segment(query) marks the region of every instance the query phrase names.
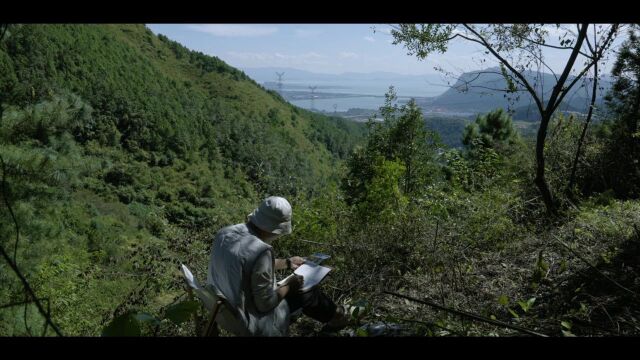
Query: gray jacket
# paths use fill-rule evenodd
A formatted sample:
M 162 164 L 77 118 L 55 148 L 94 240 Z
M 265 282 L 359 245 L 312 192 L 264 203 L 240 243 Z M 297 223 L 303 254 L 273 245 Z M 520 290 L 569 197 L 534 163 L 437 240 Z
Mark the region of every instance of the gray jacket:
M 238 224 L 221 229 L 215 236 L 213 243 L 207 279 L 207 284 L 214 284 L 227 299 L 232 309 L 223 308 L 218 318 L 220 326 L 240 336 L 287 336 L 289 323 L 290 311 L 286 301 L 279 301 L 276 292 L 276 281 L 274 271 L 274 259 L 272 247 L 258 238 L 246 224 Z

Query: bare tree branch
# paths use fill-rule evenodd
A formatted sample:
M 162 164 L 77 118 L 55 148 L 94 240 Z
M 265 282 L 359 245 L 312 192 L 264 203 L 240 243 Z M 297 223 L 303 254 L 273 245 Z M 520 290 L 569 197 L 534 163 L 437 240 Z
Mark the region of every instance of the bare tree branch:
M 574 250 L 568 245 L 558 238 L 559 237 L 554 236 L 554 239 L 561 245 L 568 250 L 580 260 L 596 271 L 600 275 L 615 285 L 619 288 L 634 296 L 639 296 L 635 292 L 627 288 L 605 274 L 595 266 L 593 265 L 587 260 Z
M 493 88 L 485 86 L 479 85 L 469 85 L 466 87 L 471 88 L 477 88 L 491 90 L 497 92 L 511 93 L 516 92 L 528 92 L 528 90 L 526 89 L 522 89 L 510 90 L 502 88 Z
M 481 35 L 470 26 L 466 24 L 463 24 L 467 29 L 480 39 L 475 41 L 481 44 L 489 51 L 503 64 L 516 76 L 520 79 L 534 99 L 539 110 L 542 114 L 544 111 L 544 107 L 537 95 L 534 88 L 529 84 L 525 77 L 521 74 L 506 60 L 498 53 L 493 48 Z
M 525 49 L 525 51 L 529 52 L 535 59 L 539 61 L 539 63 L 543 65 L 545 68 L 549 70 L 556 80 L 557 82 L 558 80 L 558 79 L 557 75 L 551 67 L 544 61 L 542 57 L 536 54 L 531 50 L 529 49 Z
M 480 71 L 475 74 L 475 77 L 469 80 L 464 80 L 458 77 L 458 80 L 463 82 L 463 84 L 457 86 L 455 85 L 449 87 L 452 88 L 458 89 L 458 90 L 464 86 L 466 87 L 470 87 L 485 88 L 490 90 L 494 90 L 502 92 L 511 92 L 511 90 L 507 90 L 503 88 L 501 89 L 496 89 L 484 86 L 476 85 L 469 85 L 471 84 L 481 76 L 479 75 L 487 74 L 504 75 L 500 72 L 492 71 Z M 514 79 L 519 85 L 523 85 L 518 79 Z M 528 91 L 525 89 L 518 89 L 515 91 Z
M 571 50 L 575 49 L 573 47 L 561 46 L 552 45 L 545 43 L 539 42 L 524 36 L 522 36 L 516 33 L 512 34 L 521 39 L 529 42 L 535 45 L 550 48 L 562 50 Z M 581 54 L 586 57 L 589 57 L 589 55 L 580 51 L 580 55 Z
M 26 299 L 28 300 L 16 302 L 12 302 L 7 304 L 0 305 L 0 309 L 9 308 L 15 306 L 19 306 L 33 302 L 33 300 L 32 300 Z M 41 298 L 41 300 L 47 300 L 48 302 L 48 298 Z
M 4 37 L 5 35 L 8 30 L 9 26 L 9 24 L 0 24 L 0 42 Z
M 593 47 L 597 47 L 596 37 L 597 31 L 596 25 L 594 25 L 594 45 L 592 46 L 588 36 L 585 39 L 586 43 L 591 53 L 591 55 L 586 57 L 591 58 L 596 52 Z
M 3 199 L 8 210 L 12 220 L 15 225 L 16 233 L 14 249 L 13 257 L 13 261 L 17 264 L 16 258 L 17 254 L 17 250 L 20 236 L 18 223 L 16 217 L 8 200 L 6 192 L 6 164 L 0 155 L 0 158 L 3 174 L 1 186 L 2 186 L 3 195 Z M 0 118 L 3 113 L 2 108 L 3 110 L 2 104 L 0 104 Z
M 595 63 L 601 59 L 605 51 L 611 43 L 616 32 L 617 32 L 618 24 L 615 24 L 611 29 L 608 34 L 606 39 L 603 43 L 599 50 L 599 53 L 596 54 L 593 59 L 573 80 L 559 97 L 557 103 L 553 107 L 551 111 L 553 113 L 561 102 L 568 92 L 577 82 Z
M 25 302 L 24 307 L 23 315 L 23 319 L 25 327 L 26 330 L 29 335 L 29 336 L 33 336 L 31 329 L 28 324 L 27 313 L 29 302 Z M 26 299 L 28 300 L 28 296 L 29 295 L 25 294 Z
M 598 50 L 597 37 L 597 31 L 594 25 L 594 43 L 593 47 L 589 43 L 589 47 L 593 54 L 594 77 L 591 100 L 588 113 L 582 132 L 578 141 L 578 145 L 573 163 L 569 181 L 565 190 L 568 195 L 571 196 L 571 190 L 575 182 L 575 178 L 582 145 L 589 125 L 591 120 L 595 104 L 596 98 L 598 79 L 598 62 L 601 58 L 605 49 L 606 49 L 614 34 L 617 30 L 617 24 L 615 24 L 611 27 L 607 37 L 602 46 Z
M 513 325 L 500 321 L 487 318 L 479 315 L 464 311 L 446 307 L 424 299 L 418 299 L 394 292 L 383 290 L 382 293 L 405 299 L 430 306 L 437 309 L 455 314 L 459 316 L 466 317 L 479 321 L 512 329 L 531 335 L 542 337 L 548 337 L 548 335 L 533 331 L 519 326 Z
M 0 244 L 0 253 L 5 260 L 9 265 L 21 282 L 25 291 L 26 291 L 27 299 L 31 299 L 36 305 L 40 313 L 59 336 L 63 336 L 62 332 L 59 329 L 53 322 L 48 312 L 45 311 L 41 303 L 25 277 L 20 271 L 15 261 L 11 259 L 3 247 Z M 14 214 L 7 196 L 6 189 L 6 165 L 1 155 L 0 156 L 0 161 L 2 164 L 3 173 L 2 184 L 2 195 L 6 205 L 10 213 Z M 12 216 L 17 236 L 19 233 L 19 225 L 14 215 Z M 20 237 L 17 237 L 16 244 L 18 243 Z M 2 108 L 1 103 L 0 108 Z
M 547 110 L 551 109 L 550 113 L 554 112 L 558 105 L 569 90 L 591 66 L 592 63 L 583 70 L 580 75 L 576 77 L 572 83 L 566 88 L 563 87 L 571 71 L 579 53 L 579 50 L 586 35 L 588 28 L 588 24 L 584 23 L 579 31 L 577 42 L 572 52 L 558 81 L 554 87 L 551 95 L 547 104 L 548 104 Z

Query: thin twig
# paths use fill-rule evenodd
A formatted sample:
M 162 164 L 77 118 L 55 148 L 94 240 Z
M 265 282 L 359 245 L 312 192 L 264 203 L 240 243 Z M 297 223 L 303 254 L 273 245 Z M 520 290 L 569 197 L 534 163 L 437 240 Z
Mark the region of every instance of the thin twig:
M 41 336 L 43 337 L 47 335 L 46 334 L 48 329 L 48 323 L 45 319 L 43 332 Z M 50 301 L 47 297 L 47 316 L 51 317 L 50 316 Z
M 599 307 L 600 308 L 601 308 L 612 324 L 612 325 L 617 326 L 617 330 L 619 334 L 620 332 L 620 330 L 619 323 L 614 321 L 607 310 L 604 306 L 605 305 L 600 304 Z
M 32 300 L 26 300 L 24 301 L 16 302 L 5 304 L 0 306 L 0 309 L 8 308 L 10 307 L 23 305 L 32 302 Z
M 401 318 L 397 320 L 403 321 L 417 323 L 435 327 L 448 331 L 460 336 L 465 336 L 465 335 L 455 330 L 447 328 L 447 327 L 439 325 L 433 322 L 431 322 L 416 320 Z
M 609 329 L 604 328 L 600 326 L 594 324 L 588 321 L 583 320 L 573 316 L 568 318 L 570 319 L 570 320 L 585 327 L 588 327 L 602 331 L 612 334 L 617 335 L 621 335 L 617 331 Z
M 19 227 L 17 219 L 10 204 L 6 191 L 6 164 L 2 156 L 0 156 L 0 160 L 2 167 L 3 174 L 2 181 L 2 191 L 3 199 L 11 217 L 16 229 L 16 238 L 14 248 L 13 261 L 17 264 L 16 259 L 20 233 L 19 231 Z M 2 104 L 0 104 L 0 107 L 2 107 Z M 2 112 L 0 109 L 0 115 Z
M 319 245 L 327 246 L 340 247 L 344 247 L 343 245 L 331 244 L 324 243 L 307 240 L 301 239 L 299 240 L 303 242 L 311 243 Z
M 0 42 L 3 39 L 8 29 L 9 25 L 10 24 L 2 24 L 4 25 L 0 26 Z
M 603 277 L 611 282 L 618 287 L 627 292 L 635 296 L 638 296 L 635 292 L 623 286 L 613 279 L 609 277 L 600 270 L 597 267 L 593 265 L 574 250 L 558 238 L 554 236 L 554 237 L 561 245 L 567 249 L 579 259 L 593 269 Z
M 547 335 L 540 333 L 521 327 L 513 325 L 496 320 L 491 319 L 478 315 L 467 312 L 446 307 L 437 304 L 426 300 L 421 300 L 413 298 L 408 296 L 387 291 L 383 291 L 383 293 L 402 298 L 423 304 L 448 312 L 473 319 L 479 321 L 488 323 L 508 328 L 532 335 L 542 337 L 547 337 Z
M 29 336 L 33 336 L 32 334 L 31 329 L 28 324 L 27 313 L 28 308 L 29 304 L 28 302 L 25 302 L 24 307 L 23 317 L 25 328 Z M 29 295 L 24 294 L 27 296 Z
M 438 242 L 439 221 L 439 219 L 436 219 L 436 226 L 434 238 L 433 245 L 433 251 L 435 252 L 437 248 Z
M 63 336 L 62 332 L 59 329 L 53 322 L 50 317 L 44 309 L 41 303 L 25 277 L 20 271 L 15 261 L 11 259 L 9 255 L 0 244 L 0 253 L 20 280 L 24 289 L 27 293 L 27 299 L 31 298 L 36 305 L 40 313 L 59 336 Z M 2 164 L 3 174 L 2 183 L 2 196 L 11 215 L 13 211 L 8 200 L 5 186 L 6 180 L 5 162 L 0 154 L 0 161 Z M 19 234 L 19 226 L 17 220 L 12 215 L 17 235 Z M 16 246 L 19 240 L 19 236 L 16 240 Z

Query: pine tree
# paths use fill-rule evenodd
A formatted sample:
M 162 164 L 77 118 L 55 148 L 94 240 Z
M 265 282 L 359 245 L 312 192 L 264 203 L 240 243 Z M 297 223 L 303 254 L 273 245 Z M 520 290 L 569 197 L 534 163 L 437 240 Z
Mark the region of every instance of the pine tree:
M 487 114 L 479 115 L 474 122 L 466 126 L 463 135 L 462 141 L 464 145 L 470 148 L 478 146 L 490 147 L 499 150 L 503 150 L 509 145 L 514 143 L 518 137 L 517 133 L 513 127 L 512 118 L 502 109 L 497 109 Z

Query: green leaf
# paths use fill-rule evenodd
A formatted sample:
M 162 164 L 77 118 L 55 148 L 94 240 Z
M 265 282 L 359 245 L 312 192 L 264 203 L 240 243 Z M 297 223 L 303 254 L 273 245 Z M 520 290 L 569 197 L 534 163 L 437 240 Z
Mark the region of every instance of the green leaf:
M 567 330 L 571 330 L 572 326 L 572 323 L 569 321 L 561 321 L 561 326 L 567 329 Z
M 527 312 L 528 308 L 528 306 L 526 302 L 522 301 L 518 301 L 518 303 L 521 308 L 524 312 Z
M 499 304 L 500 304 L 504 306 L 508 305 L 509 301 L 507 296 L 505 295 L 501 295 L 498 300 Z
M 522 309 L 525 313 L 528 312 L 535 302 L 536 298 L 534 297 L 532 298 L 531 298 L 525 302 L 523 301 L 519 301 L 518 303 Z
M 358 328 L 356 331 L 356 336 L 363 337 L 367 337 L 369 335 L 367 330 L 363 328 Z
M 562 330 L 562 332 L 563 336 L 568 337 L 575 337 L 577 336 L 569 331 Z
M 129 312 L 113 319 L 109 325 L 102 331 L 102 336 L 140 336 L 140 326 L 138 321 L 133 313 Z
M 519 318 L 519 315 L 514 311 L 510 308 L 508 308 L 508 310 L 514 318 Z
M 189 320 L 190 315 L 196 312 L 199 307 L 199 302 L 191 300 L 187 300 L 182 302 L 172 305 L 168 307 L 165 313 L 165 318 L 170 320 L 176 324 L 180 324 L 184 322 Z

